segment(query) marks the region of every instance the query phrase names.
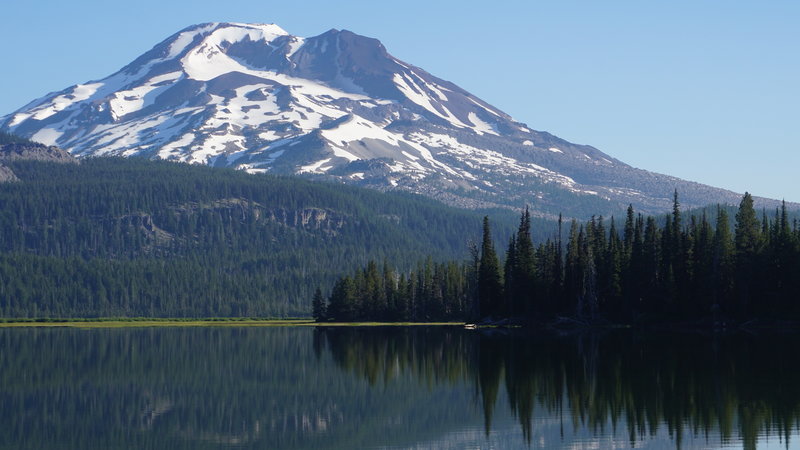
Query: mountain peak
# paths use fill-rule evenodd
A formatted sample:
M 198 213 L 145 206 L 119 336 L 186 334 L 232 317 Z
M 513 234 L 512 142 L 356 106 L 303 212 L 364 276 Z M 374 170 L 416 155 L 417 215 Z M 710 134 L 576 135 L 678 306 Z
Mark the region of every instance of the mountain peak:
M 207 33 L 216 30 L 226 28 L 255 29 L 263 31 L 268 33 L 282 35 L 288 35 L 289 33 L 277 24 L 273 23 L 253 23 L 231 22 L 207 22 L 205 23 L 193 24 L 181 30 L 173 36 L 176 36 L 188 32 L 202 32 Z
M 263 31 L 275 34 L 288 35 L 289 33 L 277 24 L 273 23 L 247 23 L 229 22 L 225 22 L 220 25 L 227 25 L 236 27 L 249 28 L 255 28 L 263 30 Z
M 277 25 L 217 22 L 192 25 L 167 38 L 115 74 L 43 97 L 0 119 L 0 127 L 51 146 L 56 144 L 77 156 L 113 155 L 150 157 L 237 168 L 251 172 L 273 172 L 309 174 L 382 189 L 404 189 L 429 195 L 460 206 L 487 207 L 515 207 L 533 203 L 541 213 L 573 212 L 590 204 L 597 214 L 631 203 L 646 212 L 670 208 L 673 189 L 679 188 L 684 206 L 699 206 L 714 201 L 738 202 L 737 194 L 631 168 L 594 148 L 573 144 L 546 133 L 535 131 L 458 86 L 392 56 L 378 40 L 345 30 L 332 29 L 320 35 L 306 38 L 291 35 Z

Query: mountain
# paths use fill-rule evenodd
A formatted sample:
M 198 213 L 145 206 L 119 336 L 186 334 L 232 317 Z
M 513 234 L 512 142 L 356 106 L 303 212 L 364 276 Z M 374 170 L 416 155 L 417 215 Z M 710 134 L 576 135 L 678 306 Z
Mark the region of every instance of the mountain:
M 79 157 L 107 155 L 148 157 L 235 168 L 253 172 L 304 174 L 385 190 L 398 189 L 424 194 L 460 207 L 520 207 L 529 203 L 538 214 L 551 216 L 561 212 L 573 216 L 617 212 L 630 203 L 643 212 L 663 212 L 671 207 L 673 190 L 678 189 L 684 207 L 738 202 L 740 194 L 631 167 L 591 146 L 574 144 L 545 132 L 535 131 L 456 85 L 390 55 L 378 40 L 335 29 L 311 38 L 294 37 L 275 24 L 210 23 L 187 27 L 159 44 L 111 76 L 47 95 L 0 119 L 0 128 L 49 145 L 58 145 Z M 762 206 L 775 207 L 778 202 L 761 199 Z

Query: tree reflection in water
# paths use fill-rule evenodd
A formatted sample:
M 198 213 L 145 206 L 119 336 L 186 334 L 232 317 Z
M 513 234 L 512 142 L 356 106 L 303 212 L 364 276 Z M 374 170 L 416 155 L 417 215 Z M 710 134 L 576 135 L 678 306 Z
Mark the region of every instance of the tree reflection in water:
M 535 410 L 566 420 L 567 426 L 587 428 L 601 436 L 609 422 L 614 429 L 623 422 L 632 446 L 655 435 L 660 427 L 665 427 L 679 449 L 686 431 L 698 436 L 719 435 L 723 444 L 739 440 L 746 449 L 755 449 L 759 435 L 780 437 L 788 448 L 791 432 L 800 425 L 800 387 L 797 376 L 800 363 L 794 352 L 800 339 L 793 335 L 757 336 L 709 336 L 693 334 L 640 334 L 633 332 L 584 333 L 568 336 L 506 332 L 491 330 L 473 332 L 440 328 L 321 328 L 316 331 L 317 350 L 327 347 L 340 367 L 363 377 L 372 384 L 388 382 L 400 373 L 409 372 L 431 384 L 466 381 L 473 384 L 483 408 L 486 434 L 490 432 L 497 398 L 504 383 L 511 410 L 518 420 L 526 440 L 530 443 Z
M 628 332 L 558 336 L 441 327 L 329 328 L 199 328 L 61 329 L 0 329 L 0 449 L 41 448 L 162 448 L 172 450 L 210 448 L 263 449 L 446 448 L 526 448 L 635 446 L 652 448 L 709 446 L 703 439 L 752 448 L 768 439 L 796 443 L 800 412 L 800 389 L 797 384 L 798 362 L 794 352 L 800 342 L 796 336 L 720 336 L 639 334 Z

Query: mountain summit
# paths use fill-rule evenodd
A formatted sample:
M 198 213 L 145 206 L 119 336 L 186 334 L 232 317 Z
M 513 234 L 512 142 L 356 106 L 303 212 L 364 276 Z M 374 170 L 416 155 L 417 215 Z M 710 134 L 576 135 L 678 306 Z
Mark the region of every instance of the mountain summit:
M 713 202 L 737 202 L 738 194 L 630 167 L 592 147 L 573 144 L 549 134 L 533 130 L 461 88 L 391 56 L 378 40 L 335 29 L 311 38 L 294 37 L 275 24 L 210 23 L 193 26 L 176 33 L 111 76 L 75 86 L 45 96 L 0 119 L 0 128 L 49 145 L 58 145 L 79 157 L 102 155 L 139 156 L 238 168 L 246 171 L 309 174 L 382 189 L 404 189 L 438 198 L 452 204 L 471 207 L 519 207 L 528 203 L 541 214 L 615 211 L 630 202 L 647 213 L 668 209 L 674 188 L 679 190 L 684 206 L 698 206 Z

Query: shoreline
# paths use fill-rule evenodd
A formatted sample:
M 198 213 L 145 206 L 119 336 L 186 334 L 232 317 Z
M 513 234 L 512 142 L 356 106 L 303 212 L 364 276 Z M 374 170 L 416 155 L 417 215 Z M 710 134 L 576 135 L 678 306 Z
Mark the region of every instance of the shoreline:
M 390 322 L 368 321 L 338 322 L 317 322 L 311 318 L 239 318 L 235 317 L 189 318 L 158 318 L 136 317 L 134 318 L 0 318 L 0 328 L 80 328 L 84 329 L 137 328 L 156 328 L 221 327 L 320 327 L 324 328 L 347 327 L 455 327 L 482 332 L 546 332 L 558 334 L 580 334 L 588 332 L 607 332 L 623 330 L 635 331 L 693 333 L 708 334 L 732 334 L 744 332 L 753 334 L 770 333 L 800 333 L 800 321 L 782 320 L 753 320 L 741 323 L 731 322 L 722 327 L 717 327 L 705 322 L 686 323 L 688 322 L 633 324 L 591 323 L 572 323 L 566 326 L 563 321 L 531 323 L 477 322 Z
M 138 328 L 173 327 L 371 327 L 424 326 L 464 326 L 464 322 L 317 322 L 312 319 L 263 319 L 241 318 L 200 318 L 194 319 L 154 318 L 108 318 L 86 319 L 0 319 L 0 328 Z

